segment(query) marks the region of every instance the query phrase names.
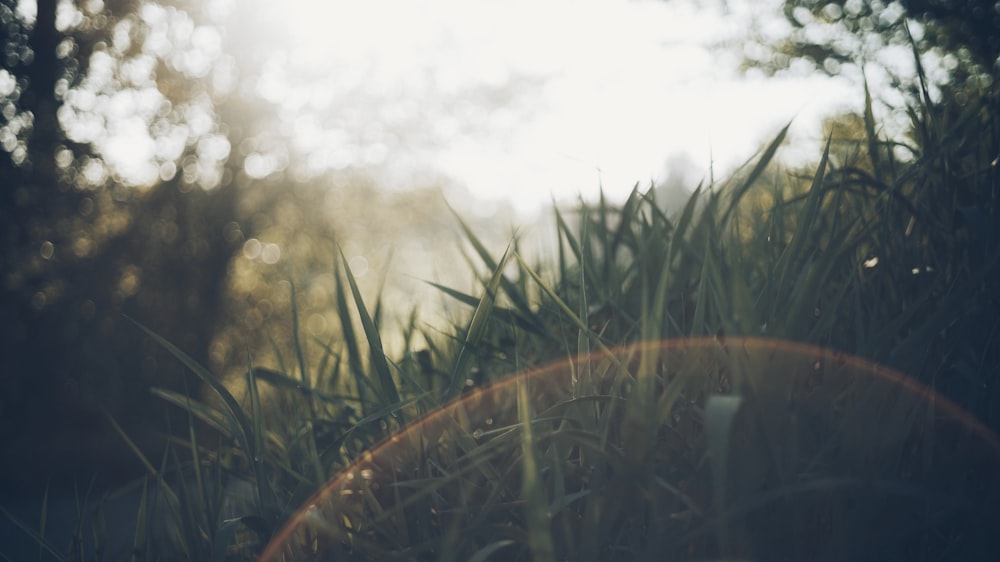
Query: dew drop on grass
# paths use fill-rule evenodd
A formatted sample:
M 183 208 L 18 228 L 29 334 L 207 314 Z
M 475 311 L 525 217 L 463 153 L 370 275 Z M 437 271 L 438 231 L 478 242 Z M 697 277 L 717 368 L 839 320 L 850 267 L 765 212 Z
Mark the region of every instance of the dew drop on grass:
M 483 436 L 484 432 L 481 428 L 477 428 L 472 432 L 472 436 L 476 439 L 480 439 Z
M 320 509 L 318 505 L 314 504 L 309 506 L 306 515 L 306 519 L 313 522 L 323 522 L 324 518 Z
M 41 245 L 39 252 L 43 259 L 48 260 L 52 258 L 54 254 L 54 244 L 49 241 L 44 241 Z

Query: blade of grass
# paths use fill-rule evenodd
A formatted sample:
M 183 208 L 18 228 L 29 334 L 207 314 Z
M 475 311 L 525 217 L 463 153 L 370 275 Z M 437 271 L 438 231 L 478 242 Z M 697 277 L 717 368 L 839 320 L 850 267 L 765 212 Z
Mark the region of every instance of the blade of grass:
M 723 556 L 728 556 L 731 546 L 729 540 L 728 518 L 726 512 L 728 472 L 729 461 L 728 457 L 731 432 L 733 423 L 742 403 L 742 397 L 730 395 L 713 395 L 707 400 L 705 412 L 708 457 L 711 464 L 711 473 L 715 515 L 718 519 L 719 541 L 720 550 Z
M 494 304 L 494 310 L 497 315 L 512 318 L 517 322 L 518 326 L 533 333 L 546 337 L 552 336 L 547 331 L 546 327 L 534 315 L 527 316 L 517 309 L 498 306 Z M 424 282 L 458 301 L 474 308 L 480 305 L 481 299 L 434 282 L 426 281 Z
M 225 407 L 224 413 L 232 422 L 242 445 L 250 457 L 254 458 L 258 453 L 251 438 L 253 427 L 249 419 L 237 401 L 221 382 L 220 382 L 195 360 L 158 334 L 129 318 L 140 329 L 180 361 L 214 391 L 222 400 Z
M 578 241 L 573 235 L 568 225 L 559 210 L 555 208 L 555 215 L 557 222 L 557 227 L 565 239 L 577 261 L 578 266 L 586 271 L 586 279 L 593 280 L 599 279 L 597 272 L 593 270 L 594 260 L 588 259 L 583 247 L 582 241 Z M 593 287 L 595 293 L 595 297 L 598 301 L 606 299 L 608 297 L 600 292 L 600 287 Z M 589 219 L 585 216 L 581 218 L 581 223 L 585 223 Z
M 865 99 L 864 97 L 865 104 L 863 114 L 864 129 L 868 147 L 868 155 L 875 178 L 881 183 L 883 177 L 880 153 L 879 141 L 875 129 L 876 128 L 872 105 L 872 99 L 868 82 L 866 76 L 864 76 L 863 84 Z
M 387 405 L 400 403 L 400 398 L 387 361 L 379 332 L 367 310 L 355 279 L 345 256 L 341 248 L 340 255 L 346 277 L 359 314 L 368 343 L 371 363 L 374 368 L 381 394 Z M 405 418 L 402 411 L 397 410 L 396 417 L 400 424 L 405 424 Z
M 815 227 L 820 214 L 824 197 L 824 183 L 832 136 L 828 140 L 809 189 L 805 205 L 805 214 L 796 226 L 789 245 L 778 258 L 775 274 L 777 282 L 772 291 L 774 298 L 769 318 L 802 317 L 806 312 L 800 309 L 790 310 L 787 305 L 788 286 L 793 282 L 793 278 L 802 283 L 802 272 L 811 256 L 806 253 L 807 239 L 814 238 L 818 235 Z M 789 336 L 794 337 L 793 331 L 796 327 L 789 326 L 780 326 Z M 778 305 L 785 306 L 784 314 L 778 316 Z M 800 301 L 799 305 L 804 306 Z
M 348 362 L 348 367 L 354 379 L 360 405 L 360 410 L 363 415 L 367 413 L 368 404 L 366 388 L 367 384 L 366 374 L 362 363 L 358 340 L 346 299 L 346 291 L 343 285 L 340 269 L 341 260 L 334 260 L 335 295 L 336 307 L 340 322 L 343 341 L 347 348 Z M 380 397 L 380 403 L 386 403 L 386 398 Z
M 622 373 L 627 373 L 627 369 L 610 353 L 610 350 L 602 340 L 598 334 L 594 333 L 580 317 L 575 314 L 572 310 L 544 280 L 531 268 L 527 264 L 521 256 L 515 254 L 515 257 L 518 261 L 522 269 L 530 275 L 536 283 L 543 291 L 557 306 L 562 311 L 566 318 L 572 322 L 577 329 L 587 334 L 610 359 L 620 368 Z
M 263 451 L 258 448 L 257 443 L 263 438 L 255 434 L 255 423 L 248 417 L 239 404 L 225 386 L 188 355 L 156 333 L 133 321 L 138 327 L 190 369 L 221 398 L 225 407 L 224 413 L 234 426 L 239 441 L 250 460 L 254 479 L 257 484 L 256 490 L 259 495 L 255 498 L 261 515 L 268 514 L 269 518 L 277 513 L 270 512 L 277 506 L 272 489 L 267 485 L 266 467 L 263 462 Z M 137 453 L 139 449 L 129 440 L 131 445 Z M 128 437 L 118 428 L 123 437 Z
M 731 193 L 731 198 L 725 211 L 717 223 L 723 225 L 727 224 L 729 217 L 745 194 L 756 182 L 771 162 L 784 140 L 791 125 L 791 121 L 781 129 L 781 130 L 764 151 L 760 158 L 757 161 L 749 175 L 744 178 L 739 186 Z
M 230 424 L 226 423 L 225 414 L 202 403 L 194 400 L 182 393 L 154 387 L 149 391 L 154 395 L 189 412 L 195 417 L 219 432 L 226 440 L 231 441 L 239 439 Z
M 493 542 L 476 551 L 468 560 L 470 562 L 486 562 L 496 552 L 506 547 L 516 543 L 512 540 L 506 539 Z
M 39 548 L 47 552 L 58 561 L 65 561 L 66 559 L 57 547 L 43 537 L 43 535 L 34 530 L 28 525 L 21 521 L 0 504 L 0 513 L 23 532 L 31 537 L 39 546 Z
M 452 213 L 458 221 L 461 228 L 466 238 L 472 245 L 475 250 L 488 269 L 495 272 L 499 265 L 492 257 L 484 245 L 456 211 L 449 206 Z M 502 287 L 514 306 L 524 314 L 529 317 L 533 317 L 534 313 L 528 301 L 526 296 L 519 291 L 516 284 L 501 275 L 500 282 Z M 507 252 L 509 251 L 511 244 L 508 244 Z
M 136 518 L 136 526 L 133 538 L 132 555 L 131 562 L 140 562 L 140 557 L 147 547 L 146 540 L 148 509 L 148 481 L 144 479 Z
M 473 350 L 481 341 L 486 332 L 487 323 L 493 312 L 497 294 L 503 277 L 503 273 L 511 254 L 508 246 L 501 259 L 499 264 L 495 267 L 491 278 L 485 289 L 484 293 L 477 306 L 467 330 L 465 339 L 458 353 L 446 393 L 445 398 L 457 396 L 463 388 L 473 360 Z
M 525 502 L 525 515 L 527 523 L 528 539 L 532 559 L 538 562 L 555 562 L 555 551 L 551 533 L 548 509 L 549 503 L 546 499 L 540 471 L 536 457 L 536 446 L 533 425 L 533 415 L 525 377 L 517 377 L 517 403 L 519 420 L 521 428 L 522 470 L 522 497 Z

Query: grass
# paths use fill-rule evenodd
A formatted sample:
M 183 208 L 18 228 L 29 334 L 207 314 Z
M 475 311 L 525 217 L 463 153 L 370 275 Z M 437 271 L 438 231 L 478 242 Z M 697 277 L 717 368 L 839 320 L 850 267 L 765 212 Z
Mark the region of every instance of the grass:
M 942 116 L 928 103 L 913 108 L 914 138 L 901 159 L 898 145 L 879 138 L 868 99 L 862 135 L 837 154 L 829 143 L 812 171 L 779 172 L 773 161 L 784 140 L 785 129 L 726 184 L 700 186 L 680 211 L 670 215 L 657 204 L 655 191 L 634 190 L 621 206 L 604 201 L 555 210 L 556 263 L 531 264 L 522 257 L 516 237 L 503 252 L 492 252 L 458 216 L 471 256 L 483 265 L 478 295 L 438 286 L 470 312 L 450 333 L 433 332 L 412 315 L 401 331 L 408 352 L 390 359 L 382 346 L 381 305 L 365 302 L 345 258 L 338 260 L 334 296 L 341 334 L 331 341 L 303 340 L 293 307 L 293 364 L 274 371 L 249 364 L 241 397 L 170 343 L 147 332 L 202 380 L 218 399 L 202 401 L 162 389 L 153 392 L 189 415 L 185 438 L 172 438 L 158 464 L 146 458 L 134 539 L 126 557 L 142 560 L 650 560 L 761 559 L 991 560 L 995 557 L 1000 446 L 990 428 L 1000 427 L 1000 394 L 992 377 L 997 363 L 997 164 L 1000 149 L 997 100 L 987 94 L 956 115 Z M 101 553 L 100 510 L 78 526 Z M 80 539 L 60 560 L 86 559 Z

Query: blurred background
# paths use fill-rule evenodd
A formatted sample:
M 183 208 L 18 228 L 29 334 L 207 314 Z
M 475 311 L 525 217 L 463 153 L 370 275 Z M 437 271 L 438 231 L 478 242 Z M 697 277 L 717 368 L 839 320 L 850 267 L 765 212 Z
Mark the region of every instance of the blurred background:
M 250 363 L 280 369 L 291 340 L 293 285 L 302 333 L 315 342 L 337 338 L 333 262 L 341 249 L 368 300 L 381 299 L 384 323 L 403 322 L 416 310 L 423 322 L 448 326 L 447 301 L 424 280 L 472 291 L 476 269 L 466 264 L 456 213 L 498 254 L 517 230 L 525 249 L 544 259 L 550 205 L 583 198 L 622 201 L 634 187 L 658 187 L 668 208 L 699 184 L 729 174 L 789 121 L 794 122 L 783 158 L 793 167 L 817 158 L 828 132 L 860 125 L 849 117 L 863 109 L 866 76 L 886 136 L 906 134 L 906 87 L 914 86 L 913 47 L 900 29 L 908 22 L 936 97 L 944 85 L 989 78 L 996 61 L 1000 16 L 992 2 L 636 0 L 433 1 L 223 0 L 1 0 L 0 10 L 0 241 L 3 259 L 0 313 L 0 502 L 39 496 L 40 490 L 112 485 L 142 472 L 135 455 L 109 425 L 112 417 L 155 459 L 171 426 L 170 409 L 148 393 L 151 386 L 200 393 L 199 382 L 130 320 L 149 327 L 223 378 L 240 375 Z

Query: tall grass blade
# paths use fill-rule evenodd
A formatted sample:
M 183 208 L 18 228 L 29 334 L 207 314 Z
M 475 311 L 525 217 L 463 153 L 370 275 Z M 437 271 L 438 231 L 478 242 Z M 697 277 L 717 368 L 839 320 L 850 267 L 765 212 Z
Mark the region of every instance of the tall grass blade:
M 363 301 L 360 291 L 346 258 L 341 250 L 340 254 L 344 269 L 362 324 L 368 342 L 371 362 L 376 374 L 382 398 L 387 405 L 400 403 L 400 398 L 388 364 L 378 330 L 368 312 Z M 400 410 L 396 415 L 401 424 L 405 422 L 403 414 Z
M 534 315 L 528 316 L 518 309 L 503 307 L 495 304 L 493 309 L 495 315 L 513 319 L 519 327 L 536 334 L 545 337 L 551 336 L 542 322 Z M 434 282 L 424 281 L 429 285 L 456 300 L 473 308 L 478 307 L 482 299 Z
M 466 238 L 471 244 L 480 258 L 489 270 L 494 271 L 498 268 L 498 264 L 492 257 L 489 252 L 470 227 L 464 222 L 459 214 L 453 209 L 451 209 L 453 214 L 456 218 Z M 500 277 L 501 286 L 513 305 L 523 313 L 528 316 L 533 316 L 533 312 L 526 295 L 521 294 L 515 283 L 504 277 Z M 516 240 L 516 235 L 512 240 Z
M 516 543 L 512 540 L 507 539 L 493 542 L 476 551 L 468 560 L 468 562 L 487 562 L 494 553 L 506 547 Z
M 159 478 L 161 473 L 153 466 L 146 456 L 111 415 L 108 411 L 104 412 L 106 418 L 116 432 L 123 440 L 129 448 L 136 456 L 152 476 Z
M 273 509 L 277 508 L 277 502 L 274 496 L 274 492 L 268 482 L 267 474 L 268 468 L 265 463 L 265 429 L 257 382 L 252 362 L 248 362 L 248 369 L 246 374 L 248 390 L 250 395 L 251 412 L 250 417 L 253 430 L 252 435 L 255 453 L 250 459 L 257 491 L 259 513 L 264 514 Z
M 178 359 L 214 391 L 222 400 L 226 407 L 225 411 L 226 417 L 230 419 L 236 430 L 236 434 L 248 455 L 253 459 L 258 454 L 252 438 L 253 426 L 236 399 L 215 377 L 188 355 L 171 343 L 148 328 L 132 320 L 140 329 Z
M 726 507 L 728 490 L 729 446 L 733 423 L 742 403 L 742 397 L 733 395 L 713 395 L 708 398 L 705 409 L 705 417 L 707 440 L 707 451 L 711 469 L 714 509 L 718 522 L 720 549 L 724 557 L 729 555 L 730 543 Z
M 594 261 L 588 257 L 584 251 L 582 241 L 578 241 L 573 235 L 570 228 L 557 208 L 556 207 L 555 214 L 558 228 L 576 259 L 578 267 L 584 269 L 587 279 L 593 281 L 599 278 L 596 271 L 593 270 L 594 265 Z M 595 296 L 598 300 L 603 300 L 608 297 L 603 294 L 600 287 L 594 286 Z M 582 223 L 586 223 L 587 217 L 585 216 L 580 219 Z
M 294 282 L 290 284 L 290 294 L 292 322 L 292 332 L 295 351 L 299 369 L 299 373 L 302 384 L 307 387 L 311 386 L 308 377 L 308 370 L 306 364 L 305 354 L 303 348 L 300 335 L 300 324 L 298 316 L 297 296 Z M 315 412 L 312 416 L 315 417 Z
M 576 328 L 582 332 L 587 334 L 598 346 L 620 369 L 623 374 L 628 372 L 621 363 L 611 354 L 610 350 L 602 340 L 600 336 L 591 330 L 585 321 L 575 314 L 572 310 L 544 280 L 525 262 L 521 256 L 515 255 L 523 271 L 527 272 L 548 297 L 552 300 L 563 313 L 566 319 L 572 322 Z
M 511 254 L 509 245 L 496 267 L 474 312 L 454 365 L 445 398 L 457 396 L 465 384 L 466 379 L 474 358 L 474 350 L 480 343 L 486 332 L 487 325 L 492 314 L 505 269 Z
M 525 506 L 529 547 L 534 561 L 539 562 L 555 562 L 555 549 L 552 541 L 550 520 L 548 511 L 549 503 L 546 498 L 545 490 L 537 460 L 536 444 L 533 425 L 533 415 L 527 383 L 523 377 L 517 377 L 517 401 L 519 422 L 521 427 L 522 471 L 522 496 Z
M 354 379 L 362 414 L 367 414 L 366 410 L 368 406 L 366 373 L 362 363 L 358 340 L 346 299 L 346 291 L 342 281 L 340 270 L 341 260 L 334 260 L 334 275 L 336 283 L 335 298 L 337 311 L 340 322 L 344 345 L 347 347 L 348 367 Z
M 868 148 L 868 156 L 876 179 L 881 183 L 883 176 L 880 149 L 879 142 L 876 131 L 876 127 L 872 104 L 872 99 L 866 75 L 863 81 L 865 100 L 865 104 L 863 117 L 865 132 Z
M 192 399 L 188 395 L 173 391 L 154 387 L 149 391 L 154 395 L 188 412 L 196 418 L 204 422 L 210 427 L 218 432 L 227 441 L 238 440 L 238 435 L 231 424 L 227 423 L 227 419 L 224 413 Z
M 784 140 L 792 123 L 787 123 L 779 132 L 767 147 L 754 166 L 750 173 L 744 178 L 739 186 L 731 193 L 727 208 L 719 220 L 718 224 L 723 225 L 727 224 L 729 217 L 735 209 L 746 192 L 756 183 L 758 179 L 764 172 L 773 159 Z
M 133 542 L 131 562 L 138 562 L 143 559 L 139 557 L 147 550 L 147 532 L 149 511 L 148 502 L 148 480 L 144 479 L 136 519 L 136 527 Z
M 806 252 L 807 242 L 818 235 L 815 227 L 822 208 L 825 178 L 832 136 L 828 140 L 809 189 L 805 203 L 805 213 L 796 227 L 791 241 L 779 257 L 775 273 L 777 283 L 773 290 L 774 299 L 770 316 L 779 319 L 777 306 L 785 306 L 784 318 L 803 318 L 807 313 L 803 298 L 812 295 L 818 295 L 817 287 L 804 278 L 811 268 L 808 262 L 814 256 Z M 800 326 L 786 324 L 781 327 L 785 334 L 794 338 Z M 798 301 L 794 307 L 787 307 L 787 295 L 790 290 L 797 291 Z M 789 289 L 793 276 L 796 280 L 797 286 Z
M 66 561 L 67 559 L 54 544 L 45 539 L 43 535 L 33 529 L 28 525 L 21 521 L 4 507 L 0 504 L 0 515 L 2 515 L 26 534 L 39 545 L 39 548 L 43 550 L 60 562 Z

